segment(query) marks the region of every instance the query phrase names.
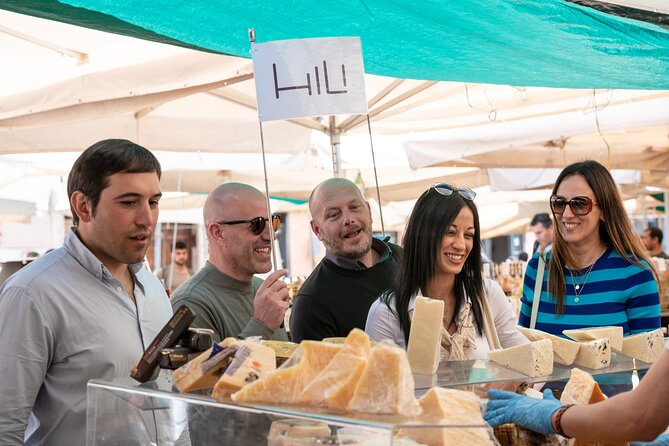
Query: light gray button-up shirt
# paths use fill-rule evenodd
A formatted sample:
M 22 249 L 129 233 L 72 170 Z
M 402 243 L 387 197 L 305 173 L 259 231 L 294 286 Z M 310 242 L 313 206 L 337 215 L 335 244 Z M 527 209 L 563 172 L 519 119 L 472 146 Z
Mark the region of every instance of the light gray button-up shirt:
M 15 274 L 0 289 L 0 440 L 5 445 L 24 444 L 29 445 L 84 445 L 86 440 L 86 387 L 88 380 L 127 377 L 145 349 L 172 315 L 170 303 L 158 279 L 140 263 L 130 265 L 135 279 L 136 306 L 124 290 L 121 284 L 83 244 L 73 230 L 66 235 L 64 246 L 38 259 Z

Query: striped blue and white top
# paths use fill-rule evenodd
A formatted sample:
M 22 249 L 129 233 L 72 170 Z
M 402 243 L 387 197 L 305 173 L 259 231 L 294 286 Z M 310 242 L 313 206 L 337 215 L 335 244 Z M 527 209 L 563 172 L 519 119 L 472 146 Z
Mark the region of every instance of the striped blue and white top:
M 645 268 L 629 263 L 617 252 L 610 247 L 595 263 L 589 274 L 586 268 L 572 278 L 568 270 L 564 270 L 566 285 L 563 314 L 558 316 L 555 301 L 552 295 L 548 293 L 548 264 L 544 272 L 536 329 L 560 336 L 563 330 L 604 326 L 622 326 L 625 336 L 660 328 L 660 310 L 658 286 L 650 268 L 646 262 L 642 262 Z M 537 252 L 528 264 L 525 275 L 519 324 L 528 328 L 530 321 L 539 256 Z M 574 281 L 581 285 L 579 296 L 575 294 Z M 549 263 L 551 252 L 547 252 L 547 258 Z

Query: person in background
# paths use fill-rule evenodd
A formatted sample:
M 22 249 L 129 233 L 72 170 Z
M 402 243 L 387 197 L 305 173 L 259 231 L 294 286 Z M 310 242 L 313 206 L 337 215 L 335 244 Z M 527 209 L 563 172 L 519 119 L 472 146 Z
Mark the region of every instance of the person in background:
M 649 227 L 642 233 L 641 239 L 650 256 L 655 257 L 667 259 L 669 256 L 662 250 L 663 231 L 656 227 Z
M 287 285 L 281 278 L 287 271 L 278 270 L 270 274 L 264 281 L 254 275 L 268 272 L 272 269 L 270 237 L 267 214 L 267 204 L 264 194 L 252 186 L 239 183 L 226 183 L 215 188 L 208 196 L 203 209 L 206 232 L 209 243 L 209 257 L 206 265 L 172 293 L 172 305 L 175 310 L 182 305 L 187 306 L 197 315 L 192 327 L 213 329 L 215 333 L 214 340 L 218 342 L 227 337 L 246 338 L 252 336 L 260 336 L 264 339 L 287 340 L 287 334 L 282 326 L 289 299 Z M 280 223 L 279 216 L 273 216 L 270 223 L 276 232 Z
M 326 247 L 325 256 L 301 286 L 295 299 L 290 319 L 290 333 L 293 341 L 299 342 L 305 339 L 318 340 L 328 337 L 346 337 L 353 328 L 364 329 L 369 307 L 379 294 L 391 286 L 399 268 L 397 257 L 402 253 L 398 246 L 372 237 L 372 220 L 371 211 L 360 190 L 353 182 L 342 178 L 331 178 L 318 185 L 312 192 L 309 202 L 312 231 Z
M 665 349 L 636 389 L 612 397 L 604 401 L 587 405 L 564 405 L 554 398 L 550 390 L 544 392 L 544 399 L 538 399 L 499 390 L 488 390 L 488 396 L 493 399 L 487 403 L 484 419 L 493 426 L 509 423 L 514 423 L 528 429 L 548 435 L 557 433 L 567 437 L 574 437 L 592 444 L 618 444 L 630 441 L 652 441 L 648 445 L 669 445 L 669 434 L 660 435 L 669 427 L 669 411 L 666 406 L 669 396 L 669 352 Z
M 548 213 L 539 213 L 534 215 L 530 223 L 530 226 L 536 238 L 533 248 L 533 254 L 537 252 L 549 249 L 553 241 L 553 223 Z
M 0 435 L 3 445 L 51 445 L 82 444 L 86 443 L 86 390 L 89 379 L 111 379 L 128 376 L 146 348 L 173 314 L 166 293 L 159 281 L 144 265 L 144 258 L 155 229 L 161 192 L 159 184 L 161 169 L 159 162 L 150 151 L 129 141 L 113 139 L 98 142 L 84 151 L 74 163 L 68 179 L 68 191 L 74 226 L 66 235 L 63 246 L 27 265 L 6 281 L 0 289 Z
M 561 336 L 563 330 L 603 326 L 621 326 L 625 336 L 660 328 L 660 311 L 657 275 L 625 211 L 622 199 L 608 170 L 597 161 L 584 161 L 568 165 L 559 175 L 553 188 L 550 203 L 557 229 L 551 251 L 535 254 L 526 268 L 519 324 Z M 535 297 L 535 286 L 540 261 L 546 265 L 541 281 L 540 293 Z M 629 377 L 618 383 L 611 374 L 598 381 L 607 385 L 630 384 Z M 532 308 L 535 298 L 540 300 L 535 327 L 530 327 Z M 606 389 L 603 385 L 602 389 L 606 395 L 621 388 Z
M 417 201 L 407 223 L 403 243 L 404 250 L 399 273 L 395 277 L 395 286 L 380 296 L 369 309 L 365 330 L 373 341 L 389 339 L 406 349 L 411 328 L 411 317 L 417 295 L 421 295 L 444 301 L 441 360 L 485 359 L 489 350 L 514 346 L 530 342 L 516 329 L 517 319 L 508 299 L 497 282 L 483 278 L 482 272 L 480 224 L 472 190 L 439 183 L 424 192 Z
M 171 255 L 171 265 L 168 265 L 164 268 L 160 269 L 155 272 L 156 276 L 163 281 L 166 289 L 170 290 L 174 290 L 192 276 L 192 272 L 188 267 L 188 251 L 186 243 L 182 241 L 176 241 L 174 249 Z

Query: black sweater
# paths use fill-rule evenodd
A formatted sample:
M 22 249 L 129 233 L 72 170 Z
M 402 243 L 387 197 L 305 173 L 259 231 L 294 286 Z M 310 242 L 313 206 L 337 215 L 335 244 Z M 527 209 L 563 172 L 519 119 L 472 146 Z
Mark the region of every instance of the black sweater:
M 389 244 L 393 254 L 370 268 L 357 270 L 343 268 L 326 258 L 321 261 L 300 288 L 299 292 L 295 299 L 290 319 L 290 337 L 295 342 L 300 342 L 305 339 L 320 340 L 326 337 L 346 337 L 353 328 L 364 329 L 369 308 L 381 293 L 393 286 L 395 277 L 399 270 L 396 254 L 401 248 Z

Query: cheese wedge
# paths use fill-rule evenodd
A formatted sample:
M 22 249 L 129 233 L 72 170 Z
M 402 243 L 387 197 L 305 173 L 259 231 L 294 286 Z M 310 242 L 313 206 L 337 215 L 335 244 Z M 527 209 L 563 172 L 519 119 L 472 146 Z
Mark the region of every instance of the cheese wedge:
M 280 419 L 272 422 L 268 435 L 268 446 L 286 446 L 293 443 L 306 445 L 307 444 L 314 444 L 316 438 L 331 436 L 331 431 L 327 423 L 323 422 L 297 419 Z
M 271 348 L 274 350 L 276 358 L 276 365 L 277 367 L 287 360 L 293 355 L 297 348 L 299 344 L 291 342 L 278 341 L 274 340 L 262 340 L 260 344 Z
M 562 393 L 560 400 L 563 404 L 589 404 L 602 401 L 607 398 L 601 391 L 598 384 L 589 373 L 577 368 L 572 368 L 570 377 Z
M 298 395 L 315 376 L 328 365 L 337 352 L 341 351 L 342 345 L 324 343 L 317 341 L 303 341 L 294 356 L 300 355 L 297 364 L 278 369 L 266 375 L 262 378 L 247 385 L 231 395 L 234 402 L 262 402 L 285 403 L 295 403 Z
M 217 344 L 221 351 L 212 356 L 213 347 L 207 350 L 189 362 L 172 372 L 175 385 L 180 392 L 189 392 L 202 389 L 210 388 L 215 385 L 222 373 L 234 356 L 236 349 L 235 345 L 238 341 L 234 338 L 227 338 Z
M 608 338 L 610 341 L 610 347 L 615 351 L 621 352 L 623 345 L 623 327 L 617 326 L 606 326 L 602 327 L 588 328 L 581 329 L 563 330 L 564 335 L 579 342 L 590 341 L 604 338 Z
M 572 365 L 578 352 L 580 346 L 577 342 L 559 337 L 543 331 L 521 327 L 519 325 L 518 329 L 529 341 L 536 341 L 544 339 L 550 339 L 552 343 L 555 362 L 564 365 Z
M 635 358 L 648 363 L 654 362 L 660 355 L 664 348 L 664 341 L 662 329 L 658 329 L 653 331 L 636 334 L 624 338 L 623 341 L 622 354 Z
M 372 349 L 367 364 L 359 380 L 347 409 L 353 411 L 367 413 L 374 413 L 397 414 L 408 416 L 415 415 L 420 412 L 420 407 L 414 395 L 414 382 L 412 373 L 404 350 L 397 346 L 381 343 Z
M 610 340 L 607 338 L 603 338 L 592 341 L 580 343 L 580 348 L 575 360 L 576 365 L 593 369 L 599 369 L 609 366 L 611 362 L 611 355 Z
M 368 335 L 360 329 L 354 329 L 349 334 L 341 350 L 334 356 L 330 362 L 304 389 L 298 396 L 297 402 L 301 403 L 331 407 L 339 409 L 345 409 L 353 395 L 356 386 L 368 361 L 368 357 L 370 349 L 370 341 Z
M 419 443 L 434 446 L 452 446 L 489 445 L 493 444 L 488 433 L 488 429 L 483 428 L 485 422 L 482 417 L 480 401 L 476 395 L 472 392 L 437 387 L 433 387 L 418 400 L 423 412 L 416 419 L 423 424 L 440 424 L 452 426 L 477 426 L 469 428 L 463 427 L 429 428 L 423 427 L 414 429 L 410 428 L 399 429 L 398 436 L 411 438 Z
M 443 325 L 444 301 L 418 296 L 415 301 L 407 350 L 407 356 L 413 373 L 426 374 L 434 374 L 437 370 L 440 358 L 441 342 L 441 333 Z
M 545 339 L 504 349 L 493 350 L 488 353 L 488 360 L 524 374 L 530 377 L 546 376 L 551 374 L 553 370 L 553 356 L 552 341 L 549 339 Z
M 238 349 L 230 363 L 215 384 L 212 395 L 213 399 L 221 400 L 250 383 L 255 381 L 270 372 L 276 370 L 276 360 L 274 350 L 266 346 L 250 341 L 237 341 Z

